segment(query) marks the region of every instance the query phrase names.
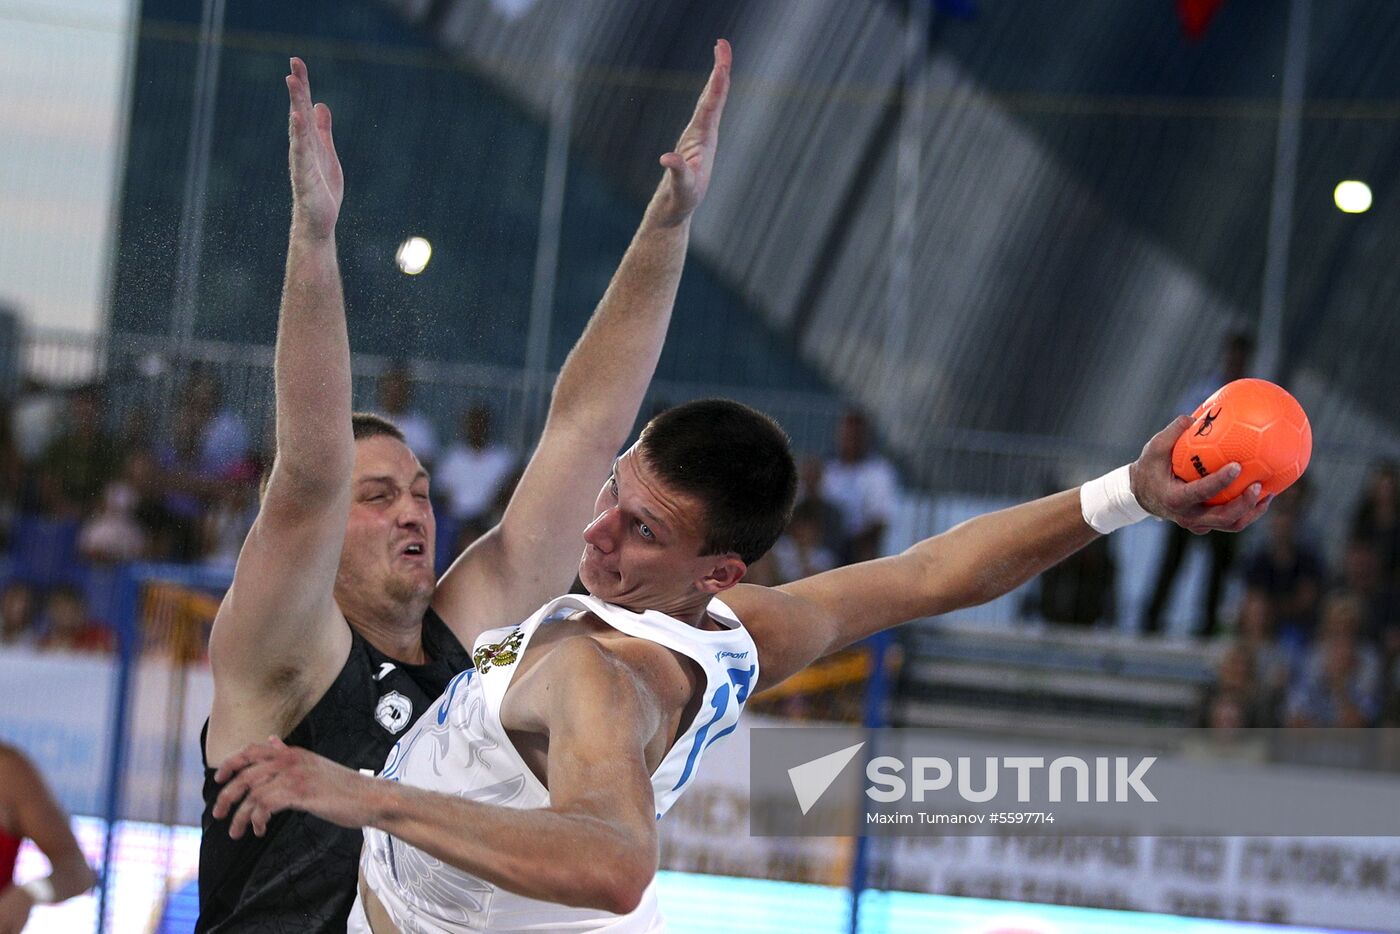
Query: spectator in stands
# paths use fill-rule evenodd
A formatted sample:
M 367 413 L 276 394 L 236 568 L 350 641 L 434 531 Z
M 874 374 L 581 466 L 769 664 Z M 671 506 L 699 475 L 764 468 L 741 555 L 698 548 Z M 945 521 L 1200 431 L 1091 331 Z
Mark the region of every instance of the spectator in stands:
M 403 361 L 396 361 L 379 376 L 377 390 L 379 411 L 399 428 L 405 437 L 405 441 L 424 466 L 429 469 L 436 459 L 437 445 L 436 432 L 431 422 L 420 412 L 411 408 L 413 389 L 412 375 L 408 364 Z
M 488 529 L 499 523 L 502 519 L 517 485 L 523 476 L 524 466 L 519 465 L 509 471 L 501 480 L 482 519 Z M 459 555 L 474 543 L 483 531 L 477 524 L 465 524 L 458 529 L 455 543 L 450 552 L 451 558 Z
M 1147 607 L 1142 628 L 1147 634 L 1160 631 L 1162 615 L 1170 600 L 1173 584 L 1181 567 L 1187 550 L 1196 542 L 1204 544 L 1210 550 L 1210 569 L 1204 600 L 1198 617 L 1200 634 L 1208 636 L 1217 634 L 1219 605 L 1227 573 L 1234 560 L 1237 536 L 1215 531 L 1199 537 L 1173 523 L 1166 531 L 1166 544 L 1151 598 Z M 1177 413 L 1190 414 L 1220 387 L 1246 375 L 1253 349 L 1253 340 L 1244 331 L 1227 334 L 1217 368 L 1191 387 L 1178 405 Z
M 837 556 L 825 546 L 824 514 L 819 500 L 807 499 L 795 506 L 787 530 L 772 548 L 776 580 L 773 584 L 783 584 L 824 572 L 837 566 Z
M 1110 622 L 1117 617 L 1116 584 L 1117 566 L 1108 537 L 1101 537 L 1042 574 L 1034 606 L 1038 616 L 1050 623 L 1091 626 L 1101 621 Z
M 120 475 L 108 483 L 104 491 L 101 506 L 83 525 L 79 533 L 78 547 L 83 559 L 98 564 L 126 562 L 146 557 L 150 543 L 150 537 L 138 514 L 142 499 L 140 484 L 140 471 L 142 463 L 149 463 L 149 458 L 140 453 L 129 455 Z
M 1190 759 L 1220 763 L 1266 763 L 1269 758 L 1269 742 L 1252 729 L 1262 725 L 1255 721 L 1249 697 L 1236 691 L 1212 690 L 1205 699 L 1201 725 L 1211 732 L 1201 734 L 1191 733 L 1183 737 L 1179 748 L 1182 755 Z
M 1341 565 L 1341 575 L 1334 583 L 1333 589 L 1355 595 L 1363 606 L 1365 615 L 1364 638 L 1378 644 L 1386 642 L 1389 633 L 1400 633 L 1400 597 L 1394 584 L 1382 577 L 1381 560 L 1373 540 L 1363 537 L 1356 537 L 1347 542 Z
M 217 476 L 203 470 L 200 452 L 204 413 L 186 396 L 177 409 L 171 435 L 158 444 L 156 457 L 163 489 L 162 508 L 168 522 L 168 532 L 173 545 L 173 556 L 178 560 L 195 560 L 200 554 L 200 527 L 207 502 L 217 493 L 220 484 Z
M 198 435 L 198 463 L 201 472 L 223 479 L 245 478 L 248 469 L 249 441 L 248 430 L 237 414 L 223 404 L 221 385 L 213 374 L 203 369 L 196 369 L 188 379 L 181 402 L 183 406 L 189 409 Z
M 154 449 L 153 439 L 155 434 L 152 424 L 152 414 L 146 407 L 138 406 L 128 410 L 119 430 L 118 443 L 121 450 L 127 454 L 137 451 L 150 451 Z
M 114 647 L 113 633 L 109 628 L 90 617 L 86 601 L 80 591 L 69 585 L 58 585 L 51 589 L 45 601 L 45 615 L 48 629 L 40 642 L 40 649 L 79 652 L 110 652 Z
M 448 514 L 459 522 L 476 529 L 473 539 L 490 527 L 489 514 L 497 492 L 514 467 L 516 458 L 508 448 L 491 440 L 492 414 L 485 405 L 477 404 L 469 407 L 461 414 L 460 439 L 449 447 L 434 472 L 434 485 L 445 500 Z
M 1384 462 L 1374 468 L 1363 497 L 1356 509 L 1351 523 L 1350 536 L 1353 540 L 1363 540 L 1369 542 L 1375 550 L 1378 562 L 1378 571 L 1389 588 L 1400 587 L 1400 470 L 1395 463 Z
M 1037 616 L 1049 623 L 1091 626 L 1100 621 L 1112 622 L 1117 616 L 1117 565 L 1108 535 L 1093 541 L 1082 549 L 1040 575 L 1037 594 L 1028 597 L 1022 605 L 1022 616 Z M 1058 478 L 1048 476 L 1041 495 L 1049 495 L 1065 487 Z
M 0 591 L 0 646 L 33 647 L 37 645 L 38 639 L 35 623 L 37 612 L 37 595 L 32 585 L 21 580 L 10 580 Z
M 799 465 L 799 485 L 797 503 L 812 502 L 812 508 L 820 511 L 823 533 L 822 545 L 840 561 L 848 551 L 848 544 L 845 533 L 844 518 L 841 509 L 823 494 L 825 464 L 820 457 L 808 455 L 803 457 Z
M 41 504 L 46 514 L 68 518 L 77 518 L 87 514 L 99 505 L 104 487 L 117 471 L 119 456 L 114 440 L 105 427 L 105 408 L 102 395 L 97 386 L 87 385 L 75 388 L 70 393 L 61 431 L 46 446 L 39 460 L 37 471 Z
M 24 929 L 34 906 L 59 902 L 80 894 L 92 887 L 96 879 L 71 831 L 69 820 L 33 764 L 14 747 L 0 743 L 0 933 L 17 934 Z M 32 840 L 50 865 L 51 874 L 17 885 L 13 885 L 13 871 L 20 845 L 26 839 Z
M 181 524 L 165 507 L 165 478 L 155 454 L 148 450 L 137 449 L 128 454 L 123 474 L 137 498 L 133 513 L 143 532 L 146 540 L 145 557 L 154 560 L 173 560 L 181 555 Z
M 222 407 L 220 386 L 211 374 L 197 369 L 188 380 L 176 412 L 173 432 L 169 441 L 158 448 L 157 461 L 163 473 L 161 481 L 166 490 L 163 502 L 176 559 L 195 560 L 204 555 L 206 514 L 229 495 L 230 486 L 254 487 L 256 480 L 256 466 L 249 454 L 248 433 L 241 420 L 232 412 Z
M 1236 693 L 1222 692 L 1215 692 L 1208 699 L 1204 726 L 1209 729 L 1218 730 L 1237 730 L 1259 726 L 1251 721 L 1246 698 Z
M 1389 684 L 1387 696 L 1382 705 L 1382 710 L 1377 721 L 1379 726 L 1390 728 L 1400 727 L 1400 676 L 1393 674 Z
M 1305 478 L 1276 498 L 1270 508 L 1268 535 L 1265 545 L 1249 557 L 1245 567 L 1245 579 L 1248 587 L 1263 590 L 1270 597 L 1280 638 L 1289 646 L 1301 646 L 1310 641 L 1317 619 L 1317 610 L 1325 575 L 1325 566 L 1318 551 L 1305 542 L 1301 529 L 1301 520 L 1308 489 Z
M 1380 697 L 1380 658 L 1374 648 L 1360 641 L 1364 610 L 1358 598 L 1348 594 L 1332 594 L 1327 600 L 1317 643 L 1305 663 L 1301 678 L 1294 686 L 1288 698 L 1287 721 L 1291 727 L 1357 727 L 1369 725 L 1378 714 Z
M 860 562 L 884 555 L 885 534 L 895 507 L 897 480 L 893 466 L 885 459 L 871 450 L 868 418 L 862 411 L 851 409 L 843 415 L 838 428 L 837 457 L 826 463 L 822 485 L 822 495 L 841 510 L 848 551 L 842 557 L 844 563 Z
M 1258 588 L 1247 588 L 1239 608 L 1237 644 L 1243 645 L 1252 654 L 1255 678 L 1264 692 L 1276 702 L 1283 699 L 1295 668 L 1301 665 L 1301 659 L 1295 659 L 1277 637 L 1272 601 L 1267 592 Z
M 10 539 L 10 530 L 20 506 L 20 498 L 23 476 L 23 466 L 14 434 L 11 410 L 8 405 L 0 405 L 0 549 L 7 547 Z
M 238 554 L 256 518 L 258 507 L 257 488 L 252 482 L 238 482 L 226 485 L 217 496 L 204 518 L 202 530 L 204 562 L 209 565 L 231 569 L 236 565 Z
M 13 404 L 12 417 L 16 448 L 23 463 L 27 466 L 35 465 L 56 434 L 62 423 L 64 404 L 63 396 L 55 389 L 32 377 L 26 377 L 21 382 L 20 391 Z
M 1250 727 L 1276 726 L 1278 722 L 1277 712 L 1278 694 L 1270 691 L 1258 676 L 1258 661 L 1252 649 L 1243 643 L 1234 643 L 1229 646 L 1220 661 L 1215 682 L 1206 697 L 1203 719 L 1206 725 L 1220 727 L 1237 724 L 1223 722 L 1229 710 L 1216 710 L 1218 702 L 1223 698 L 1236 705 L 1243 726 Z

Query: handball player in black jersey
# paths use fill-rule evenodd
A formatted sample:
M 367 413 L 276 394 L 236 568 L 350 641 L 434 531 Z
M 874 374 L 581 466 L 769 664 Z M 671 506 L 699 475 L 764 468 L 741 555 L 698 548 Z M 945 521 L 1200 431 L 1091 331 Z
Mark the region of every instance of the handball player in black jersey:
M 439 581 L 433 576 L 434 527 L 428 476 L 393 424 L 374 416 L 352 415 L 349 349 L 334 238 L 344 188 L 328 108 L 311 100 L 307 71 L 300 59 L 291 60 L 289 142 L 293 211 L 275 357 L 277 451 L 257 518 L 241 551 L 234 580 L 217 614 L 209 645 L 215 697 L 202 738 L 206 770 L 199 880 L 201 932 L 343 932 L 354 896 L 362 834 L 299 812 L 278 815 L 264 835 L 230 839 L 227 820 L 214 820 L 215 768 L 243 746 L 275 736 L 355 769 L 379 770 L 393 741 L 470 661 L 467 649 L 481 631 L 525 618 L 542 602 L 568 589 L 577 567 L 579 530 L 591 520 L 594 496 L 629 433 L 660 353 L 683 264 L 692 214 L 708 186 L 728 79 L 728 49 L 724 45 L 691 121 L 674 150 L 660 158 L 665 172 L 632 243 L 588 326 L 560 372 L 541 439 L 499 524 L 466 550 Z

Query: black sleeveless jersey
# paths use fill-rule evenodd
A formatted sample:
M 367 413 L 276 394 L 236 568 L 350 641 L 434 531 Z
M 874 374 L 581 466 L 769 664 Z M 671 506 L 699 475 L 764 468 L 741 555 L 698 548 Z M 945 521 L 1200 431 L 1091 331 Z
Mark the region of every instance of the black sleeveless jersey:
M 206 759 L 199 873 L 200 914 L 195 932 L 255 932 L 259 934 L 343 933 L 356 895 L 362 836 L 360 829 L 345 829 L 302 812 L 284 811 L 270 820 L 266 836 L 258 838 L 249 830 L 240 841 L 228 837 L 229 819 L 213 820 L 211 812 L 220 790 Z M 350 768 L 380 771 L 394 742 L 443 691 L 453 676 L 472 665 L 469 654 L 433 610 L 428 609 L 423 622 L 423 647 L 429 662 L 419 667 L 400 663 L 378 651 L 352 629 L 352 644 L 348 659 L 334 683 L 285 739 L 286 744 L 306 748 Z M 200 739 L 203 750 L 208 726 L 207 719 Z

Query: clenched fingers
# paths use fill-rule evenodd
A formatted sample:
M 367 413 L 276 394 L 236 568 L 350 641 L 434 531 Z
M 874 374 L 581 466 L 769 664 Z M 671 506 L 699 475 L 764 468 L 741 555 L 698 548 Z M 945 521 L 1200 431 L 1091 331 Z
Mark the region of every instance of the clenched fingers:
M 1190 520 L 1186 527 L 1199 535 L 1213 530 L 1239 531 L 1256 518 L 1263 498 L 1261 485 L 1256 483 L 1251 485 L 1242 493 L 1228 502 L 1216 506 L 1198 505 L 1187 513 Z M 1267 503 L 1261 504 L 1267 510 Z

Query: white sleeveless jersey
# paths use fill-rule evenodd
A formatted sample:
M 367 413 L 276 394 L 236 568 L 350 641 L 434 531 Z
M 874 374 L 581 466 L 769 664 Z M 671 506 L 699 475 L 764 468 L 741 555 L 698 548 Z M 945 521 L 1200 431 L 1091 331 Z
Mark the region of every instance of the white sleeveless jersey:
M 703 631 L 654 610 L 639 614 L 588 596 L 566 595 L 547 603 L 523 624 L 488 631 L 479 637 L 473 651 L 474 668 L 458 675 L 389 753 L 382 777 L 418 787 L 512 808 L 545 808 L 550 795 L 514 749 L 500 721 L 501 703 L 519 662 L 538 627 L 585 610 L 619 631 L 663 645 L 696 661 L 706 677 L 704 696 L 692 724 L 667 753 L 651 777 L 658 820 L 693 779 L 704 749 L 733 730 L 758 674 L 756 645 L 730 609 L 716 598 L 707 610 L 728 629 Z M 660 930 L 662 926 L 653 886 L 649 886 L 640 906 L 625 916 L 522 897 L 453 867 L 382 832 L 367 828 L 360 866 L 367 881 L 403 934 L 458 934 L 476 932 L 606 931 L 615 934 Z

